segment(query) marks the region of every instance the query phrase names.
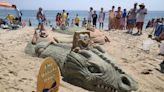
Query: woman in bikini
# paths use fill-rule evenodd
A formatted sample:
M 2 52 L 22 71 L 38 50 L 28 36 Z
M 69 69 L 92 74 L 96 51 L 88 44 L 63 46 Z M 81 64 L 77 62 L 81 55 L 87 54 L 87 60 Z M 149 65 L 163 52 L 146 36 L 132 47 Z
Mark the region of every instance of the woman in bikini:
M 115 16 L 116 18 L 115 19 L 116 29 L 120 29 L 121 28 L 120 25 L 122 14 L 121 7 L 118 7 L 118 11 L 117 9 Z
M 109 11 L 109 19 L 108 30 L 113 29 L 115 29 L 115 11 L 114 10 L 115 6 L 112 6 L 112 10 Z

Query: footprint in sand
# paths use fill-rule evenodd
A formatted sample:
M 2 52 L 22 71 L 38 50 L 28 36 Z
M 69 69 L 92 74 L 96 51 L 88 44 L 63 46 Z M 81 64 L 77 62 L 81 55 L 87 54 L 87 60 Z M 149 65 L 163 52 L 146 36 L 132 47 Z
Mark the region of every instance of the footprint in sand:
M 128 63 L 128 60 L 125 58 L 120 58 L 124 61 L 122 62 Z
M 154 70 L 149 69 L 145 69 L 140 73 L 146 75 L 150 74 L 154 74 L 151 72 Z
M 10 65 L 14 64 L 12 62 L 8 62 L 9 66 Z
M 9 73 L 14 75 L 15 76 L 19 75 L 14 71 L 9 70 Z
M 9 59 L 2 54 L 0 54 L 0 59 L 1 57 L 4 61 L 4 59 L 7 60 Z
M 14 87 L 8 87 L 10 88 L 6 88 L 7 92 L 25 92 L 23 91 L 25 90 Z

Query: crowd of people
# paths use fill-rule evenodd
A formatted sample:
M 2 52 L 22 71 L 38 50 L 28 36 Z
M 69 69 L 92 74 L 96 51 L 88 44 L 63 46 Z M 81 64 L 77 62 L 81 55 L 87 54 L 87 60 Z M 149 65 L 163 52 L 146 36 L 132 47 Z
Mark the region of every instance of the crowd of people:
M 97 27 L 97 21 L 99 24 L 99 28 L 102 29 L 104 28 L 104 22 L 106 13 L 109 16 L 107 16 L 109 20 L 108 21 L 108 30 L 123 30 L 127 29 L 128 31 L 126 32 L 131 34 L 133 33 L 133 29 L 135 26 L 138 30 L 139 31 L 135 34 L 142 34 L 142 30 L 144 22 L 145 16 L 147 13 L 147 9 L 146 9 L 144 4 L 143 3 L 139 5 L 137 3 L 135 3 L 133 8 L 128 11 L 125 9 L 122 10 L 121 7 L 118 7 L 116 11 L 115 8 L 115 6 L 112 6 L 112 9 L 107 12 L 104 11 L 104 8 L 101 8 L 99 14 L 97 14 L 96 10 L 93 9 L 93 7 L 90 7 L 87 18 L 85 16 L 82 21 L 77 13 L 73 19 L 70 19 L 69 14 L 69 13 L 64 10 L 60 13 L 61 12 L 57 13 L 56 18 L 56 27 L 64 26 L 68 26 L 73 25 L 79 26 L 81 20 L 82 22 L 82 27 L 92 26 Z M 39 10 L 37 14 L 37 19 L 40 25 L 46 21 L 46 18 L 42 8 L 39 8 Z M 138 7 L 139 6 L 139 9 Z
M 140 34 L 138 35 L 142 34 L 142 30 L 144 22 L 145 16 L 147 13 L 147 9 L 146 9 L 144 4 L 140 4 L 139 6 L 139 10 L 137 7 L 137 5 L 139 4 L 135 3 L 133 8 L 128 11 L 125 9 L 124 8 L 122 12 L 121 9 L 121 7 L 118 7 L 117 11 L 115 11 L 115 6 L 112 6 L 112 8 L 109 12 L 109 23 L 108 27 L 109 31 L 111 29 L 118 29 L 122 30 L 125 29 L 129 30 L 126 32 L 132 34 L 133 32 L 133 28 L 136 27 L 137 27 L 138 31 L 138 32 L 134 34 Z
M 150 20 L 149 20 L 146 26 L 146 28 L 155 28 L 158 23 L 164 23 L 164 18 L 154 18 Z

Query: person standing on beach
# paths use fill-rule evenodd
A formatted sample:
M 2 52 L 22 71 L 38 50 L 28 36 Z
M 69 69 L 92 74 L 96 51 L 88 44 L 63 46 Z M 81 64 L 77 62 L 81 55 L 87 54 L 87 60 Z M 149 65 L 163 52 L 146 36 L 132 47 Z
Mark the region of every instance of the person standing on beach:
M 127 17 L 127 27 L 128 31 L 126 32 L 132 34 L 133 32 L 133 28 L 135 27 L 136 23 L 137 7 L 137 5 L 139 4 L 135 3 L 133 8 L 131 9 L 130 10 Z
M 69 26 L 69 20 L 70 22 L 69 13 L 67 13 L 66 24 L 66 26 Z
M 104 13 L 103 8 L 101 8 L 101 10 L 99 14 L 99 20 L 98 18 L 99 22 L 99 28 L 102 28 L 103 30 L 105 16 L 105 11 Z
M 118 7 L 118 9 L 115 13 L 115 19 L 116 29 L 120 29 L 120 25 L 122 14 L 121 7 Z
M 127 13 L 126 9 L 124 9 L 121 19 L 121 23 L 120 24 L 121 30 L 125 30 L 126 28 L 126 23 Z
M 113 29 L 115 29 L 115 10 L 114 12 L 115 6 L 112 6 L 112 10 L 109 11 L 109 19 L 108 23 L 109 21 L 108 26 L 108 30 Z
M 31 28 L 32 24 L 30 18 L 29 21 L 29 25 Z
M 78 15 L 79 14 L 76 14 L 75 21 L 75 25 L 78 26 L 79 26 L 80 19 Z
M 59 27 L 61 22 L 60 15 L 60 13 L 57 13 L 56 18 L 56 27 Z
M 91 7 L 90 6 L 90 11 L 88 13 L 88 24 L 90 25 L 92 21 L 93 8 Z
M 147 13 L 147 9 L 146 9 L 144 4 L 143 3 L 138 6 L 140 7 L 137 11 L 137 21 L 136 19 L 137 24 L 136 22 L 136 26 L 138 30 L 138 31 L 139 32 L 135 33 L 141 35 L 142 34 L 142 30 L 144 22 L 145 16 Z
M 38 11 L 36 16 L 38 21 L 38 27 L 46 21 L 45 15 L 42 8 L 40 7 Z
M 93 26 L 97 27 L 96 26 L 97 20 L 97 15 L 95 9 L 94 12 L 92 15 L 92 21 L 93 19 L 92 23 L 93 21 Z
M 67 14 L 65 10 L 64 9 L 61 15 L 62 19 L 62 25 L 65 25 L 66 23 Z
M 71 22 L 71 26 L 72 28 L 75 24 L 75 22 L 73 18 Z

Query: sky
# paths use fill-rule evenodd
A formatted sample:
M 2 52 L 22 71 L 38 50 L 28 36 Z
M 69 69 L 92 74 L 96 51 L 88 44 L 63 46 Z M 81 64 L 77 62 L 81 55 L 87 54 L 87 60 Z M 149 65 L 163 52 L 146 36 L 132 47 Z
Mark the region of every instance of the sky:
M 18 8 L 22 10 L 35 10 L 39 8 L 37 7 L 41 7 L 45 10 L 60 10 L 64 9 L 69 10 L 89 10 L 89 6 L 90 8 L 91 6 L 96 10 L 100 10 L 101 6 L 102 7 L 106 10 L 110 10 L 113 5 L 117 6 L 115 7 L 121 6 L 123 10 L 124 8 L 128 9 L 132 8 L 134 3 L 136 2 L 140 4 L 140 3 L 144 3 L 145 4 L 147 9 L 151 11 L 164 11 L 164 5 L 163 7 L 164 1 L 164 0 L 0 0 L 1 1 L 6 1 L 17 5 Z

